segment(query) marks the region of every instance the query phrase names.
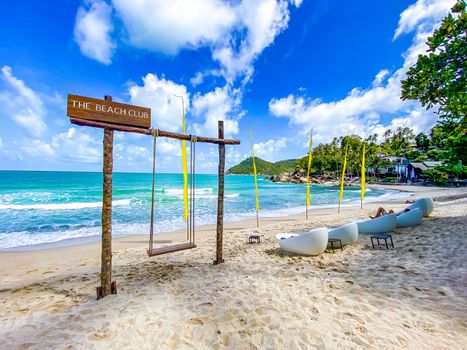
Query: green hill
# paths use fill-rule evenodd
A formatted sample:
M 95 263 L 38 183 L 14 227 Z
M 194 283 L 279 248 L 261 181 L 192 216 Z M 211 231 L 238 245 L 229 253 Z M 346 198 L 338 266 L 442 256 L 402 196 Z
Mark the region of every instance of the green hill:
M 284 169 L 279 172 L 291 172 L 295 171 L 298 159 L 290 159 L 286 160 L 282 160 L 274 163 L 275 166 L 279 169 Z
M 279 161 L 275 163 L 269 162 L 257 157 L 255 157 L 256 168 L 259 175 L 277 175 L 284 172 L 294 172 L 297 160 L 293 159 Z M 230 168 L 227 172 L 227 174 L 253 174 L 252 158 L 250 157 L 238 164 Z

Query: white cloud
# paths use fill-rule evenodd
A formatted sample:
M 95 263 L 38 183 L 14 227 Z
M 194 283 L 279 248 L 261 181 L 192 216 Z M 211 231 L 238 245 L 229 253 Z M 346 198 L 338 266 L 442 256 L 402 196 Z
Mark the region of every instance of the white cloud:
M 290 4 L 291 2 L 294 6 L 298 8 L 299 7 L 300 7 L 303 1 L 304 0 L 290 0 Z
M 430 111 L 426 111 L 425 109 L 414 109 L 405 115 L 392 119 L 391 123 L 388 127 L 394 130 L 399 127 L 407 127 L 412 128 L 415 134 L 426 131 L 432 128 L 438 119 L 438 115 Z
M 304 133 L 314 128 L 315 141 L 326 142 L 337 136 L 354 133 L 362 136 L 382 132 L 389 127 L 407 126 L 412 128 L 416 131 L 426 131 L 433 126 L 437 119 L 432 111 L 425 111 L 417 101 L 401 101 L 401 80 L 405 78 L 407 70 L 416 63 L 419 54 L 426 52 L 426 40 L 437 23 L 436 20 L 445 17 L 450 6 L 436 6 L 433 1 L 427 2 L 419 0 L 415 6 L 424 13 L 414 23 L 419 25 L 416 27 L 405 25 L 404 19 L 398 29 L 403 28 L 417 29 L 412 44 L 404 55 L 404 65 L 391 75 L 384 69 L 377 73 L 371 87 L 364 89 L 358 87 L 351 90 L 346 97 L 338 101 L 324 102 L 320 99 L 312 99 L 292 94 L 284 98 L 272 99 L 269 104 L 270 112 L 275 116 L 288 118 L 292 124 L 301 126 Z M 381 116 L 392 116 L 392 121 L 384 126 L 381 120 Z M 433 11 L 434 7 L 440 11 Z M 401 16 L 401 20 L 407 16 Z M 409 11 L 410 7 L 405 11 Z
M 190 82 L 194 87 L 201 84 L 204 80 L 204 76 L 206 76 L 201 72 L 197 72 L 194 77 L 193 76 L 190 80 Z
M 253 147 L 255 155 L 263 159 L 270 161 L 275 161 L 278 152 L 282 149 L 286 148 L 287 144 L 287 139 L 284 137 L 276 139 L 271 139 L 267 141 L 260 143 L 256 143 Z
M 79 46 L 82 53 L 88 57 L 96 60 L 104 64 L 110 64 L 112 55 L 116 46 L 111 37 L 113 30 L 112 17 L 112 7 L 103 1 L 91 2 L 90 8 L 86 9 L 81 6 L 78 10 L 74 31 L 74 37 Z
M 1 138 L 0 139 L 0 149 L 4 148 L 3 147 L 3 142 Z
M 272 114 L 279 117 L 288 117 L 293 124 L 305 126 L 304 132 L 308 132 L 313 127 L 315 131 L 317 141 L 322 137 L 328 140 L 335 136 L 343 135 L 351 133 L 362 134 L 370 130 L 366 127 L 371 127 L 377 125 L 379 120 L 379 115 L 383 113 L 395 113 L 412 103 L 409 102 L 405 103 L 400 100 L 400 82 L 391 76 L 387 85 L 364 90 L 357 88 L 353 89 L 344 99 L 334 102 L 325 103 L 318 99 L 311 100 L 301 96 L 290 95 L 285 98 L 270 100 L 269 107 Z
M 72 127 L 71 127 L 66 131 L 54 136 L 50 145 L 54 150 L 58 158 L 88 163 L 96 163 L 102 161 L 102 146 L 101 141 L 96 140 L 96 138 L 89 134 Z
M 334 137 L 349 134 L 355 134 L 363 136 L 375 133 L 382 133 L 387 127 L 408 126 L 421 131 L 427 131 L 435 122 L 436 118 L 433 112 L 424 112 L 418 103 L 411 101 L 401 101 L 400 96 L 400 78 L 396 75 L 390 78 L 388 83 L 384 86 L 373 87 L 366 90 L 355 88 L 343 99 L 338 101 L 325 103 L 318 99 L 312 100 L 299 96 L 290 95 L 286 98 L 270 100 L 269 106 L 271 113 L 276 116 L 288 118 L 292 124 L 300 125 L 305 134 L 313 127 L 314 133 L 314 139 L 318 142 L 328 142 Z M 381 121 L 381 114 L 393 115 L 392 124 L 384 126 Z
M 191 101 L 186 87 L 175 83 L 162 77 L 152 74 L 147 74 L 143 79 L 143 84 L 130 86 L 129 92 L 131 103 L 152 108 L 153 127 L 165 130 L 177 132 L 181 132 L 181 99 L 175 96 L 183 96 L 187 115 L 188 133 L 193 133 L 205 136 L 217 137 L 218 120 L 224 120 L 225 138 L 239 133 L 239 121 L 243 114 L 239 107 L 241 100 L 241 93 L 239 89 L 233 89 L 228 86 L 217 88 L 205 94 L 196 94 Z M 168 140 L 161 138 L 158 142 L 158 152 L 176 155 L 180 155 L 181 144 L 173 140 Z
M 163 0 L 142 0 L 136 1 L 112 0 L 118 16 L 122 19 L 128 34 L 128 40 L 134 46 L 174 55 L 183 48 L 196 48 L 217 42 L 226 34 L 237 20 L 232 6 L 225 2 L 217 0 L 173 0 L 169 1 Z
M 146 165 L 146 170 L 150 169 L 152 162 L 153 150 L 151 141 L 151 146 L 141 145 L 136 144 L 132 143 L 120 143 L 120 142 L 114 145 L 114 157 L 119 160 L 123 160 L 122 164 L 128 165 L 128 164 L 141 166 L 142 165 Z M 167 152 L 162 145 L 167 140 L 163 138 L 159 138 L 157 141 L 157 155 L 157 160 L 166 154 L 175 155 L 175 152 Z M 181 147 L 179 143 L 179 148 Z
M 221 69 L 208 69 L 192 78 L 192 85 L 198 85 L 206 75 L 217 75 L 220 71 L 230 85 L 240 76 L 245 84 L 251 77 L 253 72 L 253 63 L 265 48 L 271 45 L 277 36 L 287 27 L 289 19 L 289 6 L 299 7 L 303 0 L 244 0 L 232 2 L 217 0 L 170 0 L 140 0 L 136 1 L 112 0 L 112 4 L 116 18 L 120 19 L 123 25 L 124 40 L 132 46 L 170 55 L 177 55 L 181 49 L 190 49 L 194 50 L 205 47 L 211 50 L 212 58 L 219 64 Z M 93 1 L 89 9 L 80 8 L 77 15 L 75 30 L 75 38 L 84 54 L 106 64 L 110 64 L 112 54 L 116 46 L 111 37 L 113 32 L 112 15 L 112 7 L 101 0 Z
M 190 79 L 190 81 L 191 85 L 195 87 L 199 85 L 204 81 L 206 77 L 211 76 L 218 77 L 223 75 L 222 71 L 217 69 L 212 69 L 201 72 L 201 71 L 196 73 L 195 76 Z
M 20 126 L 27 130 L 32 135 L 37 137 L 42 135 L 46 131 L 47 127 L 43 119 L 46 111 L 42 100 L 37 93 L 30 88 L 21 80 L 15 77 L 12 72 L 11 67 L 7 66 L 3 66 L 1 70 L 2 72 L 2 79 L 6 82 L 7 90 L 0 92 L 0 100 L 3 104 L 5 114 L 7 114 Z
M 158 138 L 157 143 L 157 153 L 158 153 L 175 156 L 181 156 L 182 144 L 182 142 L 177 140 L 164 138 Z
M 145 158 L 149 157 L 149 150 L 145 147 L 132 144 L 130 144 L 127 148 L 127 152 L 134 157 L 140 157 Z
M 134 85 L 130 87 L 129 91 L 131 103 L 151 108 L 153 127 L 170 131 L 177 131 L 181 130 L 182 111 L 182 106 L 181 99 L 173 95 L 183 96 L 185 103 L 185 111 L 187 112 L 190 107 L 190 98 L 185 85 L 179 85 L 163 77 L 159 78 L 156 74 L 148 73 L 143 79 L 143 85 Z
M 125 147 L 125 153 L 123 157 L 121 158 L 127 161 L 132 162 L 136 160 L 141 160 L 145 161 L 149 165 L 152 159 L 152 152 L 149 151 L 146 147 L 133 144 L 130 144 Z
M 426 26 L 432 26 L 446 15 L 455 2 L 455 0 L 419 0 L 414 4 L 413 4 L 401 13 L 398 25 L 394 35 L 394 39 L 397 39 L 401 34 L 405 34 L 411 32 L 415 29 L 422 30 L 426 30 L 431 31 Z
M 16 154 L 19 159 L 23 159 L 24 155 L 44 160 L 73 161 L 87 163 L 99 163 L 102 159 L 102 144 L 92 135 L 70 126 L 69 130 L 57 134 L 49 141 L 38 139 L 23 138 L 16 142 L 14 149 L 18 151 Z M 116 148 L 118 154 L 119 147 L 117 143 Z
M 30 156 L 37 157 L 45 158 L 49 158 L 55 155 L 55 149 L 49 144 L 40 140 L 25 139 L 22 144 L 21 149 L 24 153 Z
M 231 83 L 239 76 L 244 76 L 243 82 L 247 82 L 251 77 L 253 73 L 253 63 L 266 47 L 272 44 L 276 36 L 280 34 L 288 25 L 289 17 L 288 2 L 280 0 L 244 0 L 238 6 L 236 10 L 238 21 L 237 31 L 233 30 L 228 40 L 224 40 L 216 45 L 213 51 L 213 58 L 220 63 L 227 82 Z M 246 35 L 238 35 L 241 31 L 246 31 Z
M 239 163 L 245 158 L 239 151 L 237 147 L 227 147 L 226 150 L 226 169 L 227 169 Z M 210 155 L 209 159 L 212 161 L 207 163 L 210 165 L 211 170 L 217 169 L 218 165 L 218 152 L 212 151 L 210 149 Z
M 383 69 L 376 75 L 374 80 L 373 81 L 372 85 L 374 88 L 380 86 L 381 84 L 387 76 L 389 74 L 389 70 L 385 69 Z
M 193 98 L 192 104 L 193 106 L 193 114 L 198 118 L 204 118 L 203 124 L 197 123 L 194 126 L 196 133 L 213 137 L 218 137 L 218 120 L 223 120 L 225 137 L 229 137 L 229 135 L 236 135 L 239 131 L 239 121 L 243 115 L 243 112 L 239 110 L 239 107 L 241 99 L 241 91 L 226 86 L 223 88 L 218 88 L 203 95 L 201 94 L 196 94 Z

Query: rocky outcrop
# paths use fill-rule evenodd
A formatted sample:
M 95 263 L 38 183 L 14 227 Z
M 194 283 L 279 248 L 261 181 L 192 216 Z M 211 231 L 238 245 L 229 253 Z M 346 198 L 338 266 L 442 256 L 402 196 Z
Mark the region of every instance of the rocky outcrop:
M 279 175 L 267 177 L 266 180 L 270 180 L 274 182 L 280 182 L 289 183 L 302 184 L 307 182 L 306 175 L 307 174 L 303 171 L 295 171 L 297 172 L 289 173 L 283 173 Z M 322 182 L 318 179 L 314 178 L 310 178 L 310 182 L 313 183 L 320 183 Z
M 303 171 L 298 171 L 291 173 L 283 173 L 279 175 L 269 176 L 265 177 L 265 179 L 274 182 L 290 183 L 299 184 L 306 184 L 307 182 L 306 175 L 306 171 L 302 170 Z M 323 176 L 319 177 L 310 177 L 310 184 L 322 184 L 336 187 L 340 186 L 340 182 L 341 181 L 329 176 Z M 359 184 L 349 181 L 345 181 L 344 186 L 358 186 Z

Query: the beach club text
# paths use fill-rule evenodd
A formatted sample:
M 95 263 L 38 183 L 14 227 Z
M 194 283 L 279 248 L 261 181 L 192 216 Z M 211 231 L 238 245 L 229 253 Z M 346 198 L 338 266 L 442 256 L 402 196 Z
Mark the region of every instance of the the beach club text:
M 120 103 L 116 102 L 75 95 L 68 94 L 67 112 L 68 117 L 99 121 L 149 128 L 151 125 L 151 110 L 148 108 Z

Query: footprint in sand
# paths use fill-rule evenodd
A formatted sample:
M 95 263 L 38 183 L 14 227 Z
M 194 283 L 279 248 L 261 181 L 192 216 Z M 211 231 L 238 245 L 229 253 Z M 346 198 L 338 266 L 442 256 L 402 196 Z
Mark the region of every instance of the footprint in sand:
M 359 325 L 354 328 L 354 332 L 357 334 L 362 334 L 367 333 L 367 329 L 364 327 Z
M 403 323 L 402 321 L 402 326 L 407 329 L 411 329 L 412 328 L 410 324 L 406 321 L 404 321 Z
M 314 306 L 315 307 L 312 307 L 311 313 L 314 315 L 319 315 L 320 313 L 318 308 Z
M 239 337 L 243 338 L 247 337 L 251 335 L 250 331 L 243 329 L 239 330 L 237 333 L 241 336 Z
M 400 336 L 396 336 L 396 340 L 399 345 L 404 348 L 407 347 L 408 343 L 405 339 Z
M 89 339 L 92 340 L 103 340 L 109 337 L 110 336 L 105 333 L 101 332 L 95 332 L 89 336 Z
M 200 304 L 199 303 L 198 307 L 213 307 L 214 304 L 211 302 L 204 302 Z
M 18 312 L 22 314 L 28 313 L 27 312 L 31 309 L 27 308 L 18 308 L 17 311 Z
M 204 325 L 204 323 L 201 319 L 195 318 L 193 318 L 189 320 L 189 323 L 196 325 Z
M 433 333 L 435 332 L 433 328 L 433 324 L 426 322 L 423 321 L 419 321 L 417 324 L 417 328 L 418 328 L 424 331 L 429 333 Z
M 342 302 L 342 300 L 336 297 L 333 298 L 336 305 L 340 305 Z

